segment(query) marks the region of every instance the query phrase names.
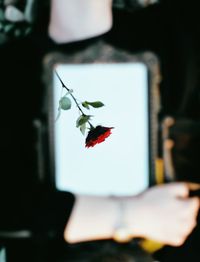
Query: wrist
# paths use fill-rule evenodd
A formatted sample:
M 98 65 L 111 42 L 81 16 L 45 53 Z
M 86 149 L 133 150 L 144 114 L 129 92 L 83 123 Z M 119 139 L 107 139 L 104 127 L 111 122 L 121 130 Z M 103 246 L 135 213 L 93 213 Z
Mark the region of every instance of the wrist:
M 134 238 L 141 237 L 142 237 L 142 228 L 140 224 L 141 217 L 143 212 L 140 211 L 142 211 L 142 207 L 138 204 L 138 197 L 116 197 L 115 199 L 114 197 L 115 207 L 115 215 L 115 221 L 113 227 L 113 239 L 118 242 L 128 242 Z
M 128 242 L 132 239 L 132 236 L 130 228 L 128 223 L 127 222 L 127 199 L 122 197 L 123 198 L 118 197 L 115 199 L 114 197 L 116 216 L 115 214 L 115 219 L 113 227 L 113 231 L 112 238 L 117 242 L 123 243 Z
M 65 229 L 64 236 L 65 240 L 70 243 L 75 243 L 79 242 L 96 240 L 107 239 L 111 239 L 113 235 L 113 227 L 115 220 L 116 209 L 116 205 L 114 201 L 109 197 L 105 197 L 87 196 L 80 195 L 76 197 L 76 202 L 69 220 L 67 225 Z
M 142 237 L 144 236 L 142 222 L 144 219 L 145 214 L 143 205 L 140 204 L 140 196 L 136 196 L 132 197 L 128 197 L 126 200 L 125 207 L 125 214 L 124 214 L 127 227 L 129 230 L 131 234 L 132 238 Z

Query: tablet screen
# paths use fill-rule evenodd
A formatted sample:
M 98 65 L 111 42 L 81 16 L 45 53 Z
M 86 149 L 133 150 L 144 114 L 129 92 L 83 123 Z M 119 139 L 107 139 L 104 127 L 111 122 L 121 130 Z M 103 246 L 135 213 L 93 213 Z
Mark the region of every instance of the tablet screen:
M 76 120 L 79 114 L 76 104 L 72 102 L 72 108 L 66 111 L 62 111 L 60 117 L 55 121 L 54 134 L 55 173 L 56 189 L 64 191 L 68 191 L 79 194 L 106 195 L 135 195 L 146 189 L 149 185 L 149 134 L 148 89 L 148 71 L 146 65 L 139 62 L 133 63 L 122 63 L 68 64 L 57 64 L 55 68 L 64 83 L 69 89 L 73 89 L 73 94 L 78 101 L 102 101 L 105 106 L 97 108 L 84 109 L 87 114 L 92 115 L 91 121 L 94 126 L 101 125 L 107 127 L 113 127 L 112 133 L 105 141 L 90 148 L 85 148 L 85 137 L 76 126 Z M 55 119 L 58 112 L 59 100 L 65 91 L 55 73 L 54 75 L 53 85 L 54 113 Z

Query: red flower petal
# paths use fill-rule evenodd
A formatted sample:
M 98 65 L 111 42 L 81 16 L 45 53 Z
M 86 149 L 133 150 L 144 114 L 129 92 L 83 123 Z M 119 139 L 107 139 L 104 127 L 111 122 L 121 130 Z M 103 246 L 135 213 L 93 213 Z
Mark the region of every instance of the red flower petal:
M 106 138 L 110 136 L 111 132 L 111 129 L 113 129 L 113 127 L 108 127 L 99 126 L 95 127 L 96 128 L 90 130 L 87 136 L 86 141 L 86 146 L 87 148 L 95 146 L 97 144 L 104 142 Z

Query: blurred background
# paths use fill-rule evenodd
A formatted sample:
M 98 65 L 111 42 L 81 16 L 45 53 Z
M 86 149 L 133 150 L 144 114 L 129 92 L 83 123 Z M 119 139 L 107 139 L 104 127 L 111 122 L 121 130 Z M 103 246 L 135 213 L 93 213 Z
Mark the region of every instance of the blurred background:
M 72 208 L 74 201 L 74 196 L 70 193 L 57 192 L 51 186 L 48 169 L 41 160 L 40 139 L 44 131 L 40 125 L 44 118 L 44 102 L 45 86 L 43 78 L 43 62 L 45 56 L 50 52 L 75 53 L 93 42 L 89 40 L 81 43 L 63 44 L 57 44 L 49 38 L 47 29 L 49 24 L 50 6 L 50 1 L 28 0 L 0 0 L 0 69 L 1 101 L 0 105 L 1 119 L 0 131 L 1 139 L 0 215 L 0 262 L 29 261 L 114 261 L 116 260 L 96 260 L 95 256 L 90 259 L 97 251 L 113 250 L 112 254 L 118 252 L 118 248 L 122 248 L 124 253 L 129 254 L 133 247 L 140 250 L 147 260 L 137 260 L 140 261 L 149 261 L 149 255 L 143 252 L 134 242 L 122 247 L 110 242 L 87 243 L 72 246 L 63 241 L 63 230 Z M 162 133 L 162 123 L 166 116 L 174 117 L 175 122 L 168 135 L 175 143 L 172 153 L 173 167 L 176 175 L 175 180 L 187 180 L 200 183 L 199 151 L 200 145 L 200 126 L 199 122 L 200 114 L 199 63 L 200 59 L 199 44 L 199 11 L 197 7 L 197 1 L 161 0 L 156 1 L 128 0 L 115 0 L 113 4 L 114 25 L 105 40 L 110 44 L 136 54 L 145 51 L 151 51 L 159 58 L 161 78 L 160 89 L 161 109 L 158 116 L 158 121 L 160 125 L 160 133 Z M 197 261 L 194 257 L 200 257 L 198 246 L 200 235 L 198 226 L 185 244 L 179 248 L 165 247 L 154 254 L 155 260 L 166 261 Z M 160 140 L 160 157 L 163 157 L 162 146 L 162 140 Z M 116 261 L 135 261 L 122 258 Z M 75 257 L 78 253 L 83 255 Z

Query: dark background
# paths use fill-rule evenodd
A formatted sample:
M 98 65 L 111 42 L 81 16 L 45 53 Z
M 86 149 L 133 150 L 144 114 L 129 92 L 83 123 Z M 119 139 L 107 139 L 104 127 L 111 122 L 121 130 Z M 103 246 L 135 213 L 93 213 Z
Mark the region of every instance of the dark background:
M 49 18 L 49 10 L 48 5 L 42 5 L 32 33 L 24 38 L 10 41 L 0 46 L 0 70 L 1 100 L 0 104 L 1 120 L 0 130 L 1 150 L 1 169 L 0 192 L 1 205 L 0 228 L 6 230 L 30 229 L 34 231 L 35 238 L 25 242 L 21 240 L 13 241 L 5 240 L 12 252 L 9 253 L 10 261 L 16 261 L 20 257 L 21 261 L 51 261 L 54 247 L 54 260 L 66 251 L 62 241 L 62 231 L 73 204 L 74 199 L 71 194 L 55 192 L 48 184 L 48 173 L 42 181 L 39 176 L 37 157 L 37 131 L 33 123 L 34 119 L 43 119 L 42 107 L 44 101 L 45 87 L 42 80 L 43 68 L 43 59 L 46 54 L 52 51 L 66 52 L 76 52 L 92 43 L 96 39 L 75 43 L 58 45 L 48 38 L 47 29 Z M 158 4 L 131 13 L 114 9 L 114 25 L 112 31 L 102 37 L 110 43 L 135 53 L 148 50 L 154 52 L 158 57 L 160 61 L 162 80 L 160 87 L 162 107 L 159 117 L 160 122 L 167 114 L 179 119 L 188 119 L 198 124 L 200 116 L 199 61 L 200 57 L 199 44 L 199 13 L 197 1 L 163 0 Z M 183 150 L 177 147 L 174 153 L 178 172 L 177 180 L 187 180 L 200 182 L 199 171 L 199 132 L 190 138 L 190 142 Z M 200 257 L 198 250 L 199 232 L 198 227 L 183 247 L 179 248 L 166 247 L 157 254 L 162 261 L 196 261 L 196 256 Z M 53 237 L 49 241 L 49 231 Z M 35 255 L 30 258 L 30 253 Z M 180 158 L 186 160 L 181 162 Z

